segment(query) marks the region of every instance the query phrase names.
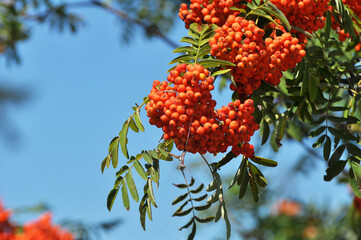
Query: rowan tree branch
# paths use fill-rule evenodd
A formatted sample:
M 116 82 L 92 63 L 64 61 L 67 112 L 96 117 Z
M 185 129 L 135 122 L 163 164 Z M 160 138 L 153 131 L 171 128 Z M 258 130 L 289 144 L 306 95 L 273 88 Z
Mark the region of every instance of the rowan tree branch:
M 137 25 L 142 28 L 145 32 L 150 34 L 159 38 L 170 47 L 175 48 L 179 46 L 177 44 L 164 34 L 159 29 L 156 25 L 150 24 L 145 23 L 139 19 L 135 18 L 131 16 L 127 13 L 121 10 L 115 8 L 109 5 L 105 4 L 100 1 L 96 0 L 92 0 L 88 1 L 84 1 L 62 4 L 61 7 L 69 8 L 86 7 L 95 7 L 106 11 L 126 21 Z M 42 13 L 33 15 L 23 15 L 24 19 L 39 21 L 43 21 L 58 8 L 54 7 Z

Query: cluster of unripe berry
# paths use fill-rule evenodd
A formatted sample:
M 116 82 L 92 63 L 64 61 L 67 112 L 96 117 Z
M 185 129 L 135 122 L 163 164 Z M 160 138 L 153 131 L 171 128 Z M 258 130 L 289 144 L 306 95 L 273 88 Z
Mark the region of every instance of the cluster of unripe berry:
M 253 101 L 250 99 L 242 103 L 238 100 L 215 111 L 216 101 L 212 97 L 210 91 L 214 89 L 213 81 L 215 79 L 209 75 L 209 70 L 198 64 L 179 64 L 175 69 L 170 72 L 166 81 L 161 82 L 157 81 L 153 81 L 153 87 L 149 96 L 150 100 L 145 107 L 149 120 L 150 124 L 155 125 L 164 131 L 163 139 L 173 139 L 178 149 L 193 153 L 211 153 L 226 152 L 229 146 L 232 146 L 232 151 L 237 155 L 241 153 L 248 157 L 254 156 L 254 147 L 248 143 L 250 138 L 259 127 L 252 114 L 254 112 Z
M 329 0 L 269 0 L 280 9 L 286 17 L 291 25 L 298 27 L 310 33 L 317 31 L 325 26 L 325 20 L 324 13 L 328 10 L 328 6 Z M 291 32 L 296 34 L 300 42 L 305 42 L 306 36 L 296 30 L 292 29 Z
M 290 33 L 284 33 L 280 36 L 269 37 L 263 40 L 265 31 L 255 25 L 254 21 L 250 21 L 246 20 L 241 17 L 237 17 L 230 15 L 224 25 L 216 29 L 214 37 L 210 39 L 211 55 L 217 58 L 229 61 L 236 65 L 231 72 L 237 86 L 231 85 L 231 90 L 236 91 L 241 94 L 250 95 L 260 86 L 262 79 L 273 85 L 278 85 L 282 76 L 282 72 L 295 67 L 298 62 L 300 62 L 305 55 L 304 45 L 299 43 L 298 38 L 293 38 Z

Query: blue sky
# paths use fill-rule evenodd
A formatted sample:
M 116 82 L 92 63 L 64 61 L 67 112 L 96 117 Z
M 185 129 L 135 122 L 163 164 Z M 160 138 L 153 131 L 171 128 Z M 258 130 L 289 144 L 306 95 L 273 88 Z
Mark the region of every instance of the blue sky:
M 106 210 L 106 197 L 114 182 L 114 169 L 105 170 L 103 176 L 100 171 L 100 163 L 106 155 L 109 142 L 119 131 L 126 118 L 131 114 L 135 102 L 139 103 L 149 92 L 153 81 L 165 79 L 169 61 L 175 57 L 170 48 L 159 40 L 145 40 L 141 34 L 136 34 L 129 45 L 120 41 L 119 25 L 114 17 L 96 9 L 79 10 L 86 20 L 86 26 L 75 35 L 50 31 L 48 27 L 34 25 L 31 40 L 19 45 L 22 65 L 7 67 L 4 59 L 0 59 L 1 70 L 0 79 L 4 85 L 23 87 L 31 92 L 31 99 L 20 107 L 8 107 L 10 124 L 19 132 L 20 139 L 14 144 L 9 144 L 5 141 L 0 141 L 0 196 L 9 208 L 34 205 L 44 201 L 52 206 L 55 220 L 70 218 L 82 220 L 89 223 L 120 217 L 124 222 L 115 232 L 103 238 L 108 240 L 123 239 L 131 240 L 146 237 L 153 239 L 185 239 L 188 232 L 176 230 L 187 222 L 187 218 L 172 218 L 171 215 L 176 208 L 171 205 L 172 200 L 181 193 L 170 184 L 182 182 L 182 176 L 176 168 L 179 162 L 161 162 L 161 185 L 155 192 L 159 208 L 153 210 L 153 222 L 147 221 L 147 232 L 143 231 L 140 225 L 137 203 L 131 202 L 131 210 L 127 213 L 122 206 L 120 199 L 116 200 L 111 213 Z M 322 181 L 325 164 L 317 163 L 312 174 L 308 177 L 296 176 L 292 182 L 288 170 L 293 157 L 304 150 L 298 144 L 290 144 L 282 147 L 278 154 L 265 150 L 261 155 L 279 161 L 279 167 L 266 171 L 271 187 L 280 187 L 285 193 L 286 197 L 298 198 L 306 202 L 327 203 L 335 206 L 350 200 L 346 187 Z M 161 135 L 161 131 L 145 123 L 146 131 L 141 134 L 129 133 L 129 152 L 134 155 L 144 149 L 149 149 L 155 146 Z M 187 33 L 180 21 L 169 35 L 176 43 Z M 225 104 L 229 99 L 227 92 L 221 93 L 215 91 L 214 96 L 219 104 Z M 208 239 L 209 228 L 200 229 L 199 239 Z M 232 173 L 239 163 L 235 162 L 225 169 L 225 173 Z M 188 176 L 199 174 L 199 169 L 194 170 L 189 167 L 185 170 Z M 210 177 L 202 172 L 199 180 L 210 181 Z M 20 221 L 35 218 L 32 216 L 19 216 Z M 256 147 L 259 147 L 258 134 L 253 137 Z M 141 179 L 136 178 L 139 191 L 142 187 Z M 189 154 L 187 161 L 199 161 Z M 220 228 L 211 228 L 222 231 L 223 223 L 216 223 Z M 148 122 L 143 112 L 143 122 Z

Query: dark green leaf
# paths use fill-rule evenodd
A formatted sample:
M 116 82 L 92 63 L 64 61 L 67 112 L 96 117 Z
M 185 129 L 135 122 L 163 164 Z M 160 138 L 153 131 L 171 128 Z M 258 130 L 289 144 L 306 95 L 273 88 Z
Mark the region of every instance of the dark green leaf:
M 361 149 L 358 147 L 350 143 L 348 145 L 347 143 L 347 148 L 348 152 L 357 157 L 361 157 Z
M 204 187 L 204 186 L 203 182 L 197 189 L 189 191 L 194 194 L 198 193 L 202 191 Z
M 324 176 L 324 180 L 326 181 L 330 181 L 339 174 L 341 173 L 345 166 L 347 162 L 348 161 L 336 161 L 327 169 L 326 170 L 326 175 Z
M 259 200 L 259 191 L 257 185 L 255 181 L 254 176 L 253 176 L 249 178 L 249 182 L 251 189 L 252 195 L 255 202 L 258 202 Z
M 258 164 L 265 166 L 271 167 L 275 167 L 279 164 L 277 162 L 269 159 L 259 157 L 257 156 L 253 156 L 255 157 L 251 157 L 251 160 Z
M 134 180 L 132 176 L 131 170 L 129 170 L 126 174 L 126 176 L 125 176 L 128 187 L 128 188 L 133 199 L 137 202 L 139 201 L 138 191 L 137 190 L 135 185 Z
M 339 160 L 340 160 L 341 157 L 346 147 L 347 146 L 343 144 L 339 146 L 334 152 L 329 160 L 329 166 L 333 165 L 333 164 Z
M 193 223 L 192 230 L 190 234 L 187 239 L 188 240 L 193 240 L 196 233 L 196 225 L 197 224 Z
M 213 221 L 213 220 L 215 217 L 214 216 L 210 216 L 205 218 L 200 218 L 196 216 L 195 217 L 196 221 L 202 223 L 207 223 Z
M 177 197 L 172 203 L 172 205 L 174 205 L 184 200 L 188 196 L 188 192 L 184 194 Z
M 246 171 L 244 175 L 243 176 L 241 183 L 239 184 L 240 186 L 239 199 L 242 199 L 246 192 L 249 181 L 249 174 L 247 169 L 246 167 Z
M 190 208 L 188 209 L 180 212 L 176 212 L 171 216 L 184 216 L 190 213 L 193 209 L 194 208 Z
M 324 143 L 323 152 L 323 156 L 326 162 L 327 161 L 329 160 L 329 158 L 331 150 L 331 140 L 329 136 L 328 137 L 327 135 Z
M 347 119 L 347 124 L 354 124 L 359 122 L 360 120 L 356 117 L 352 116 L 348 116 Z
M 146 230 L 145 226 L 146 212 L 146 208 L 144 205 L 140 210 L 140 220 L 142 227 L 144 231 Z
M 193 45 L 198 46 L 198 42 L 192 38 L 190 37 L 184 37 L 179 41 L 181 42 L 185 42 Z
M 209 192 L 214 190 L 217 189 L 217 185 L 216 181 L 213 180 L 207 187 L 206 190 L 207 191 Z
M 209 194 L 205 194 L 201 196 L 196 198 L 193 198 L 193 200 L 199 202 L 204 200 L 208 195 Z
M 343 117 L 329 116 L 328 115 L 328 119 L 334 122 L 338 122 L 337 123 L 341 122 L 345 122 L 347 119 Z
M 116 168 L 118 163 L 118 156 L 119 142 L 119 138 L 115 138 L 114 141 L 112 141 L 109 147 L 110 159 L 111 157 L 112 164 L 114 168 Z
M 107 200 L 107 207 L 109 211 L 111 211 L 113 204 L 119 190 L 119 188 L 114 188 L 116 189 L 112 189 L 108 195 Z
M 243 174 L 244 175 L 246 170 L 247 160 L 246 158 L 243 158 L 241 163 L 228 189 L 230 189 L 236 182 L 238 186 L 241 182 L 243 178 Z
M 286 17 L 281 10 L 280 10 L 273 4 L 269 1 L 265 4 L 265 8 L 264 10 L 268 12 L 271 15 L 279 19 L 285 26 L 288 31 L 292 30 L 291 29 L 291 26 Z M 272 8 L 272 12 L 271 10 Z
M 179 231 L 183 229 L 185 229 L 189 227 L 194 221 L 194 218 L 192 217 L 189 222 L 180 228 L 179 227 Z
M 233 158 L 238 157 L 231 151 L 227 153 L 221 160 L 217 162 L 216 166 L 216 170 L 217 169 L 223 166 L 233 159 Z
M 314 148 L 319 148 L 317 147 L 321 146 L 325 139 L 327 135 L 325 134 L 323 135 L 319 138 L 318 139 L 312 146 Z
M 319 135 L 323 132 L 325 131 L 326 127 L 327 126 L 322 126 L 317 129 L 309 133 L 310 138 L 311 137 L 315 137 Z
M 195 181 L 196 180 L 192 177 L 191 176 L 191 180 L 188 186 L 191 187 L 194 185 Z
M 208 203 L 207 205 L 199 206 L 193 208 L 198 211 L 202 211 L 206 210 L 211 207 L 212 204 Z
M 267 124 L 266 120 L 262 119 L 260 126 L 260 130 L 262 133 L 262 141 L 261 145 L 264 145 L 267 141 L 270 133 L 270 129 L 268 123 Z
M 187 188 L 187 185 L 185 184 L 172 184 L 178 188 L 183 189 Z
M 350 109 L 348 107 L 336 106 L 330 106 L 328 109 L 331 111 L 344 111 Z
M 123 165 L 125 166 L 122 166 L 120 170 L 116 173 L 116 177 L 118 177 L 128 170 L 130 168 L 126 165 Z

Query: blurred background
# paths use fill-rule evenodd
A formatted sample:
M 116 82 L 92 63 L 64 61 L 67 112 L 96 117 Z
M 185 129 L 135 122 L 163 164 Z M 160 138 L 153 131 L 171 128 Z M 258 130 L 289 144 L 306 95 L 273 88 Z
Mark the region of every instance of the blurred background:
M 183 192 L 175 187 L 171 183 L 183 183 L 182 173 L 176 169 L 178 161 L 160 163 L 160 187 L 154 190 L 158 208 L 153 210 L 153 221 L 146 220 L 147 231 L 143 231 L 139 221 L 138 205 L 131 201 L 130 212 L 125 210 L 120 199 L 116 200 L 110 213 L 106 207 L 106 197 L 113 186 L 116 169 L 107 169 L 101 174 L 100 165 L 107 152 L 109 142 L 121 129 L 123 123 L 132 112 L 131 108 L 136 103 L 141 103 L 144 96 L 148 95 L 154 80 L 165 80 L 168 64 L 176 55 L 171 52 L 188 32 L 176 13 L 182 1 L 172 0 L 106 1 L 14 1 L 0 1 L 0 133 L 0 199 L 7 208 L 14 209 L 14 221 L 22 223 L 39 216 L 39 211 L 50 209 L 53 213 L 54 221 L 71 227 L 82 226 L 95 233 L 89 239 L 101 238 L 110 240 L 123 239 L 185 239 L 189 232 L 176 230 L 188 220 L 170 216 L 177 208 L 170 203 Z M 261 146 L 259 136 L 256 132 L 252 141 L 256 148 L 256 155 L 276 160 L 280 164 L 275 168 L 263 170 L 269 184 L 266 190 L 261 191 L 261 201 L 257 205 L 248 194 L 244 199 L 238 201 L 237 192 L 230 190 L 225 197 L 230 214 L 233 230 L 231 239 L 358 239 L 356 220 L 360 218 L 353 204 L 353 196 L 347 186 L 334 180 L 330 182 L 322 181 L 326 166 L 320 153 L 311 148 L 312 139 L 293 140 L 284 139 L 277 153 L 269 145 Z M 141 114 L 146 130 L 142 134 L 130 132 L 128 149 L 131 155 L 145 149 L 154 148 L 161 136 L 161 131 L 149 125 L 144 110 Z M 185 171 L 187 178 L 194 177 L 198 183 L 212 181 L 206 167 L 198 157 L 187 154 Z M 201 225 L 196 239 L 224 239 L 225 233 L 224 222 Z M 218 107 L 227 104 L 231 97 L 227 87 L 221 90 L 217 88 L 213 94 Z M 240 162 L 236 159 L 221 171 L 225 182 L 229 183 Z M 219 160 L 221 156 L 207 156 L 209 161 Z M 142 189 L 142 184 L 137 185 L 138 189 Z

